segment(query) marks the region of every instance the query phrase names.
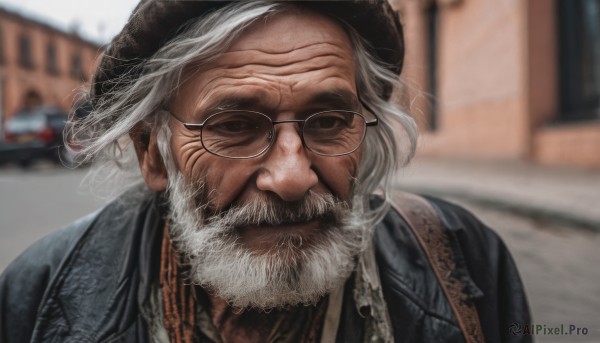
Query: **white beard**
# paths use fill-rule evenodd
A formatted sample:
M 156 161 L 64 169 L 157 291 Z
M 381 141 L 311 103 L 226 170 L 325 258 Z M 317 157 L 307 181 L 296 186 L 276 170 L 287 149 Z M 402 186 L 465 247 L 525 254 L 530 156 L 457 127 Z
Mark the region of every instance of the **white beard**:
M 194 186 L 187 183 L 179 172 L 175 175 L 171 175 L 168 193 L 171 209 L 170 225 L 172 238 L 190 266 L 190 281 L 227 301 L 232 307 L 263 309 L 279 308 L 301 304 L 314 304 L 321 298 L 343 284 L 355 268 L 356 258 L 368 243 L 371 231 L 364 223 L 361 201 L 354 201 L 353 209 L 343 202 L 336 201 L 331 194 L 320 195 L 310 191 L 302 202 L 290 204 L 267 197 L 259 197 L 218 214 L 208 214 L 209 197 L 204 185 Z M 240 242 L 240 235 L 236 228 L 249 225 L 275 225 L 288 222 L 306 221 L 317 218 L 320 222 L 318 242 L 310 244 L 294 233 L 278 235 L 277 242 L 268 252 L 260 253 L 250 249 Z

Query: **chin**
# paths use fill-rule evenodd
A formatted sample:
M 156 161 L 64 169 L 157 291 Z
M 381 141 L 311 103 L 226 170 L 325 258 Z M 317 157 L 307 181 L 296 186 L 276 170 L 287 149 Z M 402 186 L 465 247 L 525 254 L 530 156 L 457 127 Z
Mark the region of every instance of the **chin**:
M 199 264 L 194 270 L 195 279 L 209 288 L 236 308 L 250 308 L 264 310 L 300 305 L 306 305 L 315 304 L 325 296 L 344 284 L 355 268 L 357 251 L 353 251 L 347 247 L 327 239 L 313 246 L 301 245 L 300 240 L 292 236 L 284 239 L 279 244 L 268 251 L 257 253 L 251 250 L 247 250 L 243 252 L 238 251 L 235 258 L 221 262 L 231 268 L 228 273 Z
M 307 235 L 296 233 L 278 233 L 269 237 L 268 243 L 263 241 L 258 247 L 244 243 L 240 235 L 235 229 L 223 231 L 223 227 L 214 227 L 209 224 L 199 228 L 188 228 L 172 223 L 173 237 L 189 264 L 191 281 L 223 299 L 235 308 L 250 308 L 262 310 L 292 306 L 302 304 L 315 304 L 323 297 L 344 284 L 355 268 L 357 256 L 362 252 L 367 231 L 361 226 L 356 226 L 346 223 Z
M 355 269 L 356 259 L 370 240 L 372 230 L 364 224 L 361 209 L 337 202 L 331 197 L 313 196 L 309 203 L 288 210 L 283 204 L 270 209 L 268 204 L 255 201 L 248 204 L 244 216 L 232 209 L 208 219 L 188 194 L 179 192 L 175 189 L 169 192 L 171 206 L 170 233 L 178 251 L 183 255 L 190 268 L 190 280 L 195 284 L 220 297 L 236 308 L 251 308 L 263 310 L 305 304 L 314 304 L 344 283 Z M 184 183 L 182 190 L 189 190 Z M 248 218 L 258 223 L 247 222 Z M 247 224 L 236 225 L 241 221 Z
M 272 225 L 235 228 L 235 233 L 239 238 L 239 242 L 249 251 L 255 254 L 284 259 L 286 261 L 294 261 L 301 262 L 302 259 L 307 257 L 307 253 L 316 248 L 327 239 L 326 234 L 332 230 L 333 224 L 331 221 L 321 220 L 314 220 L 309 222 L 270 226 Z

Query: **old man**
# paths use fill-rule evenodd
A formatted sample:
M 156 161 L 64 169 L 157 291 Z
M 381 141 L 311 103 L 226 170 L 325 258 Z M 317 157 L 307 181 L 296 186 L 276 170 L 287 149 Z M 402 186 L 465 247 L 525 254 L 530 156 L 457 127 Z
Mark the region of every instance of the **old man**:
M 525 295 L 513 261 L 499 238 L 465 210 L 437 199 L 398 194 L 389 187 L 397 167 L 413 155 L 417 132 L 413 120 L 391 97 L 401 71 L 404 52 L 401 23 L 386 1 L 281 2 L 263 1 L 221 2 L 143 0 L 108 48 L 96 72 L 89 97 L 94 109 L 86 119 L 71 123 L 71 138 L 83 145 L 82 156 L 100 165 L 94 175 L 108 180 L 135 170 L 144 178 L 103 209 L 36 243 L 7 268 L 0 281 L 0 341 L 5 342 L 486 342 L 526 341 L 529 337 L 509 335 L 510 324 L 530 322 Z

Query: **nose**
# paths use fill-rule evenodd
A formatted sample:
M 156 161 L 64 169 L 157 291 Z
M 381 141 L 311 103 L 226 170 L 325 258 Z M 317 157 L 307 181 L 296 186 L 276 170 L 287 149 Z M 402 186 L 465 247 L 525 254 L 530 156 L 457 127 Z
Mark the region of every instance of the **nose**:
M 278 125 L 275 139 L 273 145 L 264 157 L 265 161 L 256 181 L 258 189 L 266 192 L 270 191 L 279 196 L 283 201 L 294 201 L 302 199 L 308 190 L 318 184 L 318 176 L 312 168 L 312 163 L 303 145 L 300 135 L 296 129 L 297 124 L 287 123 Z

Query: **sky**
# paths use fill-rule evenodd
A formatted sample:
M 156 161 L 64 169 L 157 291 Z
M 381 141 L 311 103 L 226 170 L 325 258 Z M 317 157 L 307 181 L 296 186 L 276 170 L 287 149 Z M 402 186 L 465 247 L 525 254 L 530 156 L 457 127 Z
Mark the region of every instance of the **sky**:
M 74 27 L 82 37 L 98 43 L 108 43 L 112 37 L 120 31 L 126 22 L 129 15 L 139 0 L 0 0 L 0 7 L 51 25 L 65 31 L 71 31 Z

